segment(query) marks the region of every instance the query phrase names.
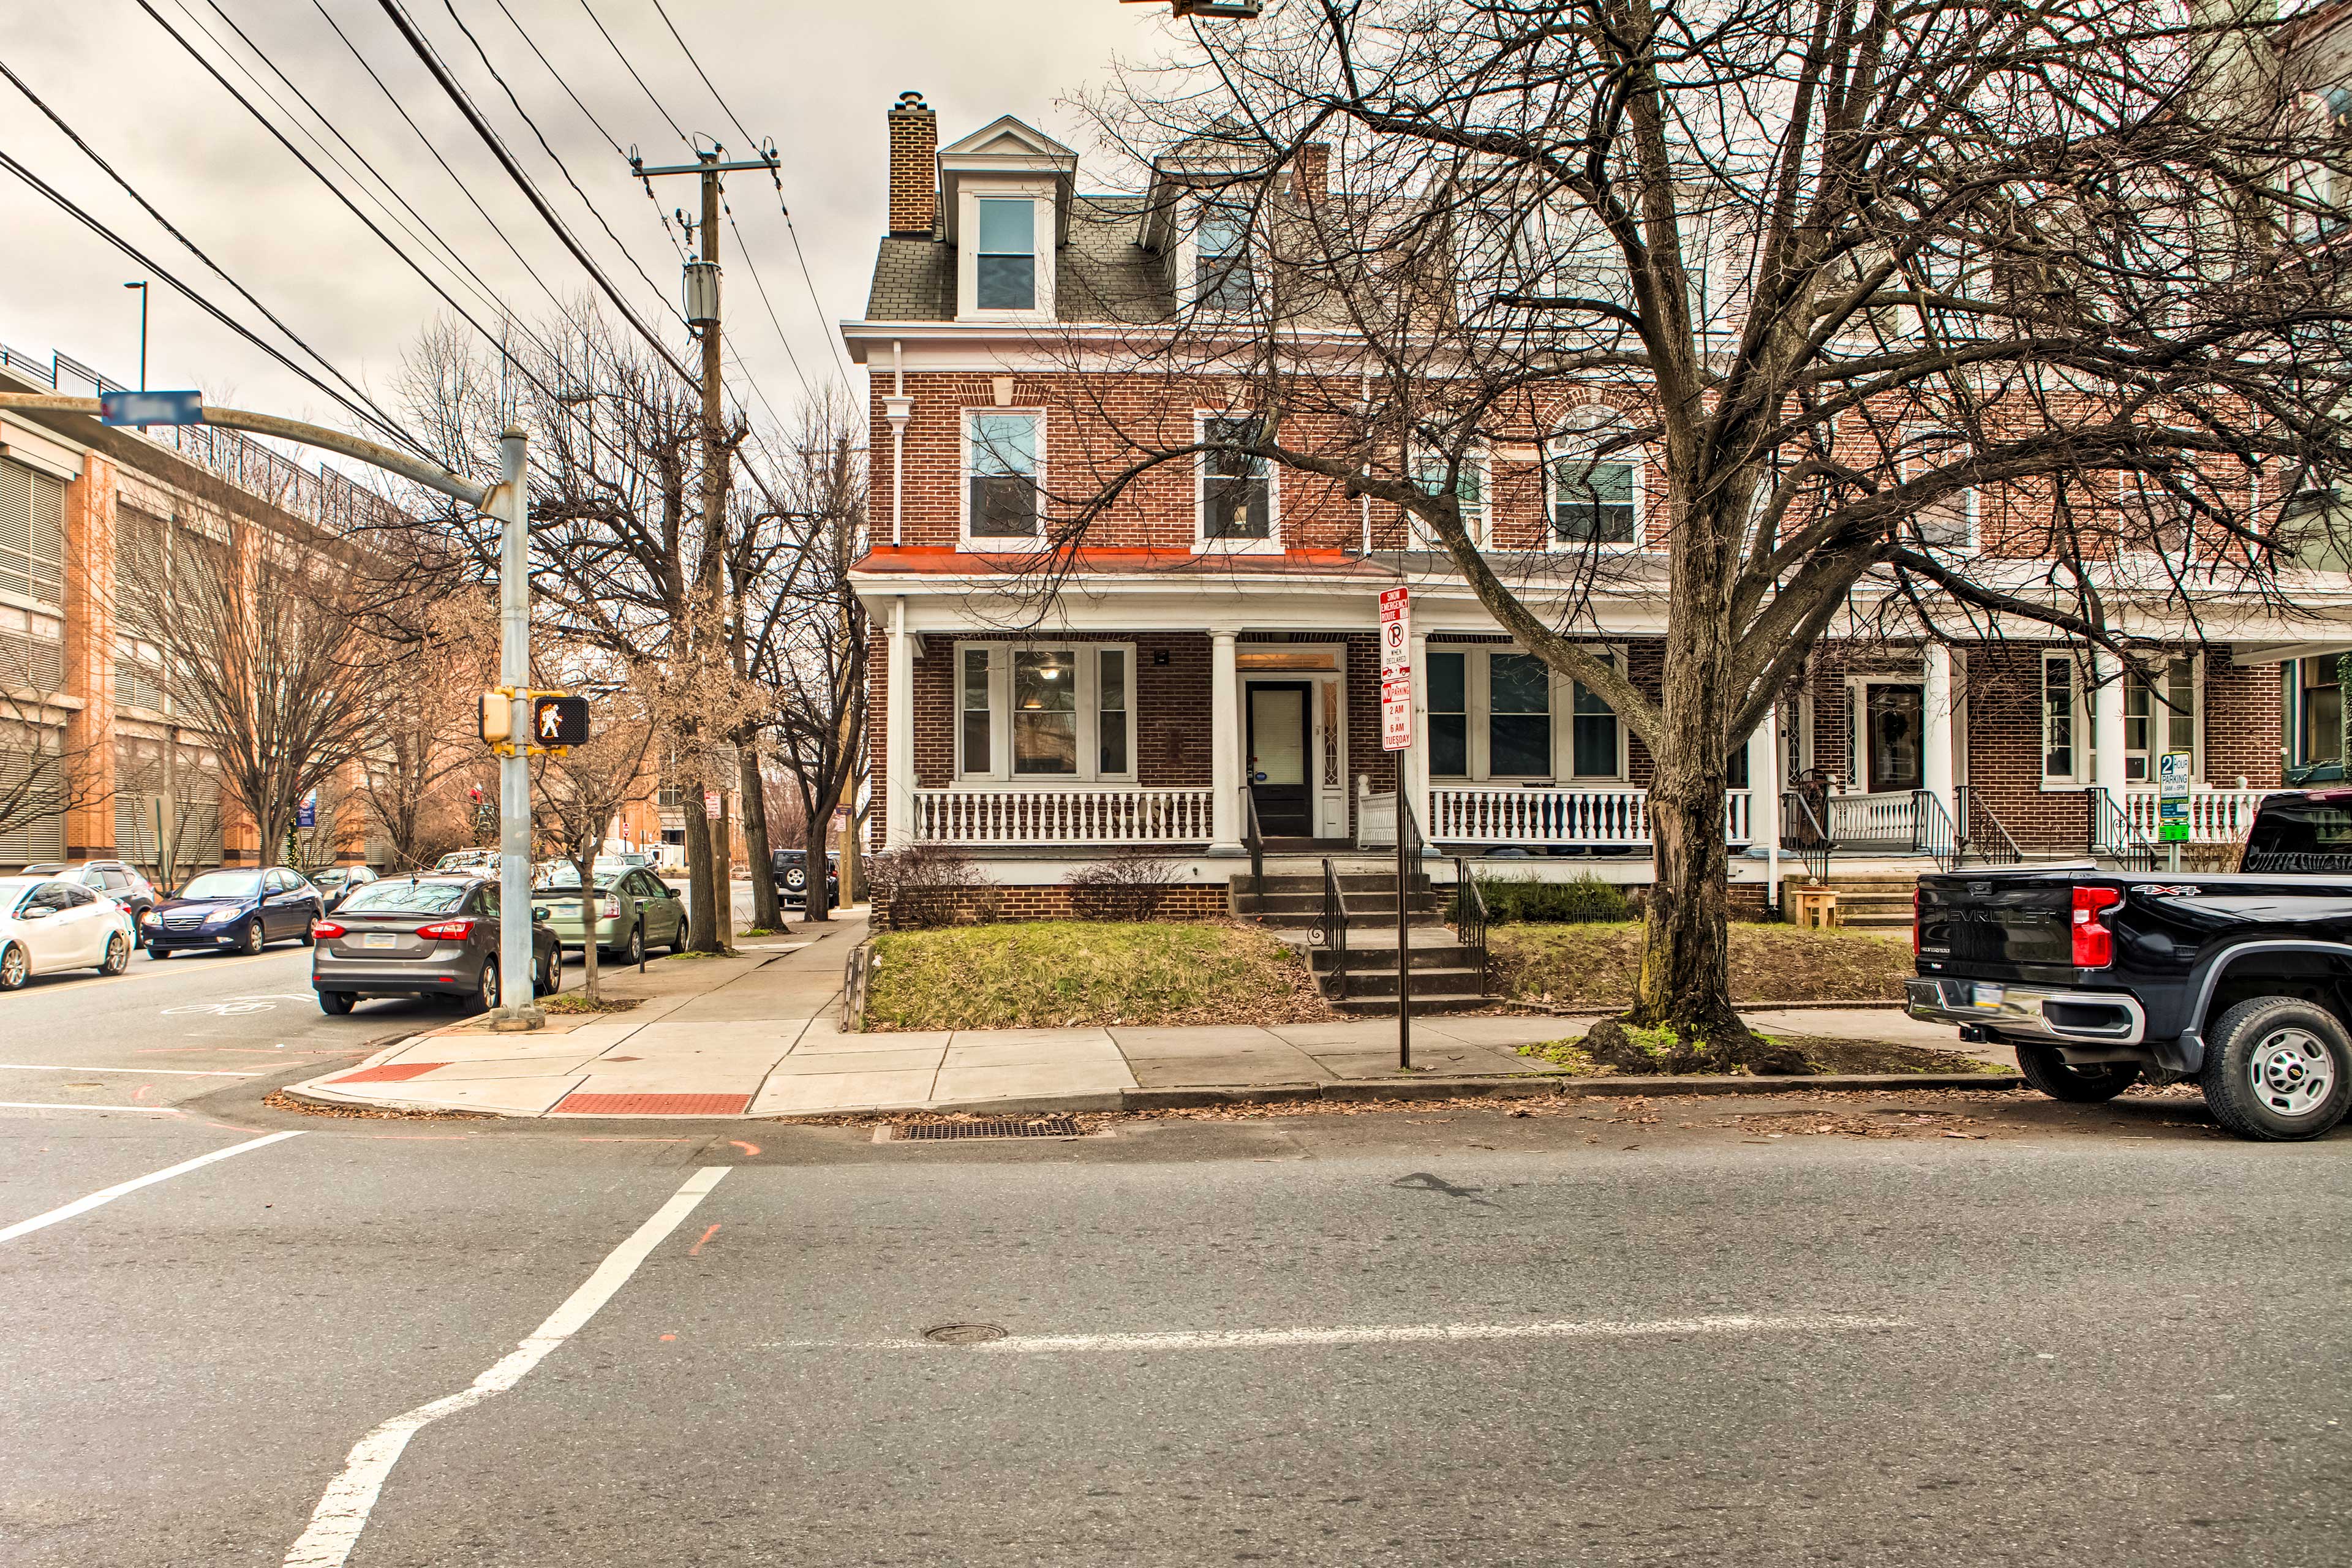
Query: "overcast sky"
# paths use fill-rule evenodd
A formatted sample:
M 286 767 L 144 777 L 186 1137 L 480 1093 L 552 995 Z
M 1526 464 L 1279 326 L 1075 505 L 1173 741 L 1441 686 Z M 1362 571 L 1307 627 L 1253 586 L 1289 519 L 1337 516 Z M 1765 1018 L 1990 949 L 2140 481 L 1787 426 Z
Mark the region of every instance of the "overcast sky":
M 856 5 L 801 0 L 664 0 L 688 46 L 752 135 L 773 137 L 815 298 L 795 261 L 773 184 L 753 173 L 730 177 L 729 200 L 792 352 L 810 383 L 842 374 L 835 322 L 862 314 L 869 268 L 886 220 L 886 110 L 901 89 L 921 90 L 937 111 L 943 142 L 1009 111 L 1089 153 L 1086 129 L 1056 100 L 1107 76 L 1112 56 L 1156 53 L 1166 25 L 1158 7 L 1101 0 L 890 0 Z M 444 303 L 231 98 L 135 0 L 9 1 L 0 58 L 169 219 L 339 368 L 386 393 L 404 348 Z M 685 131 L 718 136 L 737 157 L 743 142 L 648 0 L 407 0 L 404 3 L 570 226 L 642 315 L 667 315 L 677 298 L 679 260 L 657 215 L 696 202 L 692 180 L 656 181 L 658 209 L 529 47 L 534 42 L 614 140 L 659 165 L 691 157 L 591 19 L 600 17 L 646 85 Z M 400 37 L 379 0 L 152 0 L 155 11 L 207 55 L 413 255 L 428 252 L 325 161 L 298 121 L 356 173 L 360 164 L 229 32 L 232 20 L 480 276 L 488 292 L 527 319 L 554 314 L 532 272 L 568 301 L 589 282 Z M 45 360 L 56 349 L 132 384 L 138 371 L 137 265 L 5 172 L 0 174 L 0 342 Z M 148 383 L 344 426 L 342 410 L 157 282 L 150 326 Z M 0 79 L 0 147 L 186 282 L 275 341 L 257 315 L 156 226 L 16 89 Z M 773 407 L 788 411 L 802 386 L 730 232 L 723 230 L 729 340 Z M 623 244 L 609 240 L 533 138 L 451 18 L 451 4 Z M 527 261 L 518 260 L 329 26 L 321 4 Z M 433 276 L 486 321 L 491 308 L 430 261 Z M 293 113 L 272 110 L 244 73 L 248 67 Z

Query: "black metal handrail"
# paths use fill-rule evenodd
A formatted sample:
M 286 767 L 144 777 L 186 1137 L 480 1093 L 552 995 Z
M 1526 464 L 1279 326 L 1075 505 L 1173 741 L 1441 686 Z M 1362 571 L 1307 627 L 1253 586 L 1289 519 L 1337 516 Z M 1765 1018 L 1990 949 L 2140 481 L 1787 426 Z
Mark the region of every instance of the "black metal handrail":
M 1930 790 L 1921 789 L 1913 791 L 1913 852 L 1930 854 L 1941 870 L 1949 871 L 1958 864 L 1962 851 L 1961 839 L 1951 816 L 1937 795 Z
M 1265 899 L 1264 843 L 1253 790 L 1245 784 L 1242 786 L 1243 803 L 1244 842 L 1249 855 L 1257 918 L 1262 924 L 1265 917 Z
M 2158 858 L 2156 847 L 2132 826 L 2126 813 L 2103 786 L 2093 785 L 2088 788 L 2090 851 L 2095 855 L 2104 852 L 2116 859 L 2125 870 L 2155 871 Z
M 1957 786 L 1963 862 L 1971 857 L 1988 865 L 2019 865 L 2024 860 L 2021 850 L 1995 814 L 1969 785 Z
M 1332 963 L 1322 977 L 1326 994 L 1335 1000 L 1344 1001 L 1348 998 L 1349 957 L 1348 942 L 1347 910 L 1339 878 L 1330 858 L 1323 860 L 1324 896 L 1320 923 L 1312 935 L 1332 956 Z
M 1488 943 L 1489 915 L 1482 893 L 1462 858 L 1456 857 L 1454 862 L 1457 880 L 1454 912 L 1457 943 L 1473 956 L 1479 976 L 1481 994 L 1492 993 L 1492 967 Z
M 1791 789 L 1782 795 L 1782 848 L 1796 855 L 1815 881 L 1827 881 L 1830 856 L 1834 846 L 1806 793 Z

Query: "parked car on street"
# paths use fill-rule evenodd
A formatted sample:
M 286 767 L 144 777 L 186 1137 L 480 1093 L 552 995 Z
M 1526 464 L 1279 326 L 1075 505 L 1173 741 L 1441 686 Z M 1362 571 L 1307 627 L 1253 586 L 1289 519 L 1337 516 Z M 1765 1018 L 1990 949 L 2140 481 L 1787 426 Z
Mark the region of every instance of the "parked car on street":
M 325 912 L 321 893 L 298 872 L 282 866 L 254 869 L 216 869 L 194 877 L 176 898 L 157 902 L 140 921 L 151 953 L 159 959 L 184 951 L 225 951 L 257 953 L 271 942 L 291 938 L 310 944 L 311 921 Z
M 313 873 L 310 879 L 321 894 L 326 910 L 331 913 L 355 889 L 377 879 L 379 874 L 363 864 L 326 868 Z
M 475 872 L 496 876 L 500 867 L 500 852 L 495 849 L 469 848 L 451 852 L 441 857 L 436 864 L 435 871 L 440 873 Z
M 2263 1141 L 2313 1139 L 2333 1129 L 2352 1107 L 2352 788 L 2272 794 L 2259 804 L 2237 874 L 2199 875 L 2105 870 L 2088 864 L 1998 870 L 1973 868 L 1919 879 L 1913 937 L 1918 977 L 1906 982 L 1911 1016 L 1958 1026 L 1963 1039 L 2012 1045 L 2026 1081 L 2043 1093 L 2070 1101 L 2105 1101 L 2143 1079 L 2197 1080 L 2216 1121 L 2239 1136 Z
M 625 965 L 639 963 L 647 949 L 662 948 L 672 953 L 683 952 L 688 945 L 689 922 L 683 899 L 649 871 L 638 868 L 609 872 L 600 860 L 593 869 L 595 939 L 601 951 Z M 583 949 L 586 941 L 580 910 L 581 889 L 574 868 L 566 861 L 542 867 L 541 879 L 531 890 L 535 915 L 545 920 L 565 949 Z
M 312 984 L 323 1013 L 348 1015 L 359 1001 L 373 996 L 415 994 L 440 996 L 479 1010 L 496 1007 L 500 999 L 499 889 L 494 881 L 467 872 L 380 879 L 353 890 L 338 911 L 313 921 Z M 552 995 L 561 983 L 560 950 L 552 930 L 533 921 L 534 993 Z
M 125 909 L 132 918 L 134 947 L 142 940 L 139 922 L 159 900 L 160 893 L 136 868 L 120 860 L 101 859 L 72 864 L 47 864 L 25 867 L 24 875 L 47 874 L 83 886 Z
M 128 911 L 78 882 L 52 876 L 0 877 L 0 990 L 18 990 L 35 974 L 93 966 L 108 976 L 120 974 L 128 967 L 135 940 Z
M 777 849 L 772 855 L 774 884 L 782 901 L 789 905 L 805 905 L 806 874 L 803 864 L 806 851 L 800 849 Z M 839 862 L 837 854 L 828 852 L 827 859 L 826 903 L 829 910 L 839 906 Z

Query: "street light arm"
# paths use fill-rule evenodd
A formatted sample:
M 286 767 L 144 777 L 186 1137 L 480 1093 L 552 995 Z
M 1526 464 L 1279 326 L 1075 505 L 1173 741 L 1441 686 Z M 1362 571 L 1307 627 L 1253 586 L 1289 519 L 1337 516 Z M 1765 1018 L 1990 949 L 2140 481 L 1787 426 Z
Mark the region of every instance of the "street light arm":
M 392 472 L 478 509 L 487 510 L 496 489 L 475 483 L 394 449 L 328 428 L 269 415 L 208 405 L 202 407 L 200 423 L 273 437 L 328 450 Z M 49 395 L 0 393 L 0 409 L 101 416 L 100 400 Z

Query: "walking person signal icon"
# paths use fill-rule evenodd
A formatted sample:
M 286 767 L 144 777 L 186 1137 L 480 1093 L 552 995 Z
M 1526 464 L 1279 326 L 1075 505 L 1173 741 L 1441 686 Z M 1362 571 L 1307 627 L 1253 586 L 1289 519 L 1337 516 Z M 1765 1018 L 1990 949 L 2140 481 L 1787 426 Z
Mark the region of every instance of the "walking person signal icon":
M 572 696 L 542 696 L 532 699 L 532 743 L 544 747 L 570 746 L 584 744 L 590 739 L 589 707 L 586 698 Z

